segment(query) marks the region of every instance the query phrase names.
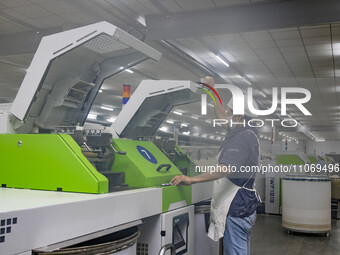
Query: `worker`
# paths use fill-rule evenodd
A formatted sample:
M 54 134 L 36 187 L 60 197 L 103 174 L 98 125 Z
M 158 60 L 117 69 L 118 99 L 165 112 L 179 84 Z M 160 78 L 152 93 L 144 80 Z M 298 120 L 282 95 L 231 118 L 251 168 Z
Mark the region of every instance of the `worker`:
M 227 125 L 223 126 L 229 131 L 219 150 L 218 162 L 221 169 L 228 169 L 226 171 L 203 173 L 193 177 L 189 177 L 184 175 L 174 177 L 171 181 L 172 185 L 186 184 L 188 185 L 203 182 L 214 181 L 213 195 L 211 203 L 211 212 L 208 236 L 216 242 L 223 238 L 224 255 L 250 255 L 250 240 L 251 230 L 255 223 L 256 217 L 256 210 L 259 200 L 254 185 L 256 172 L 241 173 L 240 166 L 257 166 L 259 155 L 259 141 L 257 135 L 256 129 L 240 124 L 231 126 Z M 219 105 L 215 106 L 215 114 L 218 119 L 226 119 L 231 120 L 235 123 L 241 123 L 245 120 L 249 119 L 249 116 L 243 115 L 233 115 L 231 104 L 228 103 L 227 111 L 223 106 Z M 211 77 L 206 77 L 205 82 L 214 87 L 214 79 Z M 238 169 L 232 172 L 231 168 Z

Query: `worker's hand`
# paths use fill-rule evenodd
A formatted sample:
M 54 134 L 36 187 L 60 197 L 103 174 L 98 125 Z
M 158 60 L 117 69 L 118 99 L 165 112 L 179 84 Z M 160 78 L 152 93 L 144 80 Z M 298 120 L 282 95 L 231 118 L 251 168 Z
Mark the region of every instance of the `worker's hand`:
M 231 108 L 228 106 L 226 106 L 226 116 L 227 120 L 228 118 L 233 116 L 233 112 Z
M 215 82 L 213 77 L 209 76 L 207 76 L 203 79 L 205 79 L 205 81 L 207 84 L 212 86 L 213 88 L 215 86 Z
M 178 185 L 182 183 L 188 185 L 192 184 L 192 178 L 184 175 L 179 175 L 181 176 L 176 176 L 169 182 L 173 185 Z

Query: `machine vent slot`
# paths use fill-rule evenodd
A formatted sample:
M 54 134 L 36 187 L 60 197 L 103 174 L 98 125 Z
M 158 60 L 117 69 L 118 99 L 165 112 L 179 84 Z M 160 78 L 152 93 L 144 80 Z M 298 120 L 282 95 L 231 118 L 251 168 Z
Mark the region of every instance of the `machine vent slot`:
M 149 255 L 149 251 L 148 253 L 149 247 L 148 249 L 148 244 L 142 243 L 137 243 L 137 255 Z
M 149 93 L 149 95 L 152 95 L 166 91 L 164 90 L 159 90 L 161 91 L 157 91 Z
M 166 90 L 169 91 L 176 89 L 182 88 L 185 86 L 183 85 L 175 87 L 173 87 Z
M 68 45 L 67 45 L 64 47 L 53 53 L 53 55 L 55 55 L 60 52 L 69 47 L 73 45 L 73 43 L 72 43 Z
M 76 41 L 77 43 L 90 36 L 97 32 L 97 30 L 94 31 L 84 36 L 77 40 Z

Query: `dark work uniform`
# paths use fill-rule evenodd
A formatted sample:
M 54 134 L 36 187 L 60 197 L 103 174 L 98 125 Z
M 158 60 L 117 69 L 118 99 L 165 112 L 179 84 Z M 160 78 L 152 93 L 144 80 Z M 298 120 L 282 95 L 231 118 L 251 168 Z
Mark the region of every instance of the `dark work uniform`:
M 226 220 L 225 230 L 223 239 L 224 255 L 250 255 L 250 240 L 251 230 L 256 220 L 256 210 L 258 202 L 255 192 L 243 188 L 238 190 L 230 206 Z M 220 151 L 219 163 L 226 165 L 235 166 L 236 172 L 230 174 L 227 178 L 236 185 L 242 187 L 245 185 L 246 188 L 252 189 L 256 173 L 251 172 L 243 173 L 239 171 L 242 166 L 258 166 L 259 145 L 255 128 L 245 127 L 241 127 L 231 130 L 221 146 Z
M 252 189 L 255 179 L 256 173 L 251 172 L 247 173 L 243 173 L 239 172 L 241 166 L 258 166 L 259 146 L 257 136 L 257 132 L 255 128 L 247 127 L 241 127 L 231 130 L 221 145 L 220 150 L 219 164 L 234 166 L 236 167 L 237 171 L 230 174 L 227 178 L 236 185 L 242 187 L 245 183 L 247 188 Z M 235 217 L 247 217 L 253 214 L 257 208 L 258 202 L 255 192 L 244 189 L 239 189 L 234 199 L 231 204 L 228 214 L 228 216 Z

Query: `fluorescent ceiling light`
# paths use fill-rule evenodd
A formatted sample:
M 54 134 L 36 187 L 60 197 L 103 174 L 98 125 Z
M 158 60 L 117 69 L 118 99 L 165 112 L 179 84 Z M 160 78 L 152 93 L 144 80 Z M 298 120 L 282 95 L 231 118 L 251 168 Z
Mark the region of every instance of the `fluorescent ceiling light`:
M 248 80 L 246 76 L 241 76 L 241 77 L 248 85 L 252 85 L 250 81 Z
M 194 119 L 198 120 L 199 118 L 195 116 L 191 116 L 192 119 Z
M 117 118 L 109 118 L 108 121 L 113 123 L 116 119 Z
M 131 74 L 135 72 L 129 69 L 127 67 L 124 71 L 131 73 Z M 125 68 L 121 66 L 119 69 L 119 70 L 123 70 Z
M 186 127 L 188 127 L 188 125 L 184 123 L 182 123 L 181 126 Z
M 217 55 L 214 56 L 222 63 L 228 67 L 229 67 L 229 64 L 219 56 Z
M 178 115 L 182 115 L 182 113 L 177 111 L 173 111 L 174 114 Z
M 267 96 L 263 91 L 259 91 L 259 94 L 263 96 L 265 99 Z M 251 84 L 250 83 L 250 85 L 251 85 Z
M 109 111 L 113 111 L 113 108 L 102 106 L 101 105 L 101 109 L 108 110 Z
M 96 116 L 98 115 L 94 114 L 89 113 L 87 117 L 87 118 L 91 119 L 95 119 L 98 117 Z
M 170 120 L 166 120 L 167 123 L 174 124 L 174 121 Z
M 137 21 L 145 27 L 146 27 L 146 22 L 144 17 L 139 15 L 136 19 Z
M 168 130 L 169 129 L 165 126 L 164 126 L 159 129 L 162 131 L 167 132 Z
M 103 92 L 101 88 L 99 91 L 99 93 L 102 93 Z
M 315 141 L 318 142 L 325 142 L 325 139 L 323 138 L 316 138 Z
M 209 123 L 213 123 L 211 121 L 207 120 L 205 120 L 205 122 Z

